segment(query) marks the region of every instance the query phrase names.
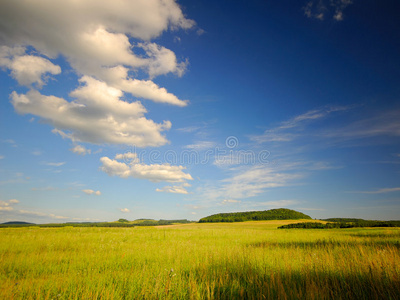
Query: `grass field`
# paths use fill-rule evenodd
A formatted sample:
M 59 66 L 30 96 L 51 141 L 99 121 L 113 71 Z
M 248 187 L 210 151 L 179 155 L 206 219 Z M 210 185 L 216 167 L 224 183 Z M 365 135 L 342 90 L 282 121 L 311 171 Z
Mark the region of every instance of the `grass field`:
M 400 299 L 400 228 L 309 230 L 294 229 L 278 231 L 277 227 L 291 221 L 256 221 L 258 222 L 189 224 L 161 227 L 109 228 L 0 228 L 0 299 L 308 299 Z

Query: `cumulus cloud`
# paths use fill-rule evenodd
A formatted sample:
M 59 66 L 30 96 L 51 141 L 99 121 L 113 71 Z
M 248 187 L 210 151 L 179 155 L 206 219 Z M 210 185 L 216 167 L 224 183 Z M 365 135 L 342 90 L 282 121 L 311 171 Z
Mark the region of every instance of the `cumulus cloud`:
M 191 175 L 184 172 L 185 167 L 181 166 L 173 166 L 169 164 L 153 164 L 147 165 L 139 161 L 135 153 L 131 153 L 129 156 L 131 161 L 129 163 L 118 161 L 125 157 L 117 154 L 114 160 L 107 157 L 102 157 L 100 160 L 102 164 L 101 170 L 111 176 L 118 176 L 122 178 L 126 178 L 131 177 L 149 180 L 153 182 L 158 182 L 162 181 L 169 182 L 184 182 L 187 180 L 192 180 Z
M 91 189 L 85 189 L 81 191 L 88 195 L 95 195 L 100 196 L 101 194 L 101 192 L 99 191 L 95 191 Z
M 79 155 L 83 155 L 83 156 L 87 154 L 91 154 L 91 150 L 84 147 L 85 146 L 79 145 L 77 145 L 70 149 L 70 152 L 71 150 L 74 154 L 75 153 Z
M 131 211 L 127 208 L 121 208 L 120 211 L 124 213 L 128 213 Z
M 128 70 L 142 69 L 148 73 L 150 78 L 171 72 L 181 76 L 186 68 L 187 61 L 178 62 L 175 55 L 172 51 L 149 41 L 169 29 L 187 29 L 194 26 L 194 21 L 185 18 L 179 6 L 172 0 L 140 0 L 136 1 L 118 0 L 111 3 L 106 0 L 84 2 L 71 0 L 61 1 L 43 0 L 36 2 L 25 1 L 17 3 L 11 0 L 5 0 L 0 3 L 0 41 L 8 45 L 27 46 L 33 46 L 36 50 L 50 58 L 54 58 L 62 54 L 79 74 L 90 75 L 120 88 L 128 83 L 138 83 L 129 79 Z M 139 92 L 144 96 L 151 97 L 156 96 L 155 102 L 159 95 L 154 95 L 154 86 L 152 86 L 153 94 L 149 92 L 147 85 L 147 93 Z M 130 42 L 129 37 L 141 42 Z M 180 105 L 184 105 L 183 101 L 174 101 Z M 162 94 L 166 92 L 160 90 L 156 90 Z M 15 22 L 15 20 L 23 20 L 23 22 Z M 139 85 L 142 90 L 144 84 Z M 129 89 L 135 89 L 132 85 Z M 142 54 L 137 55 L 135 51 Z
M 105 0 L 96 0 L 80 1 L 68 0 L 62 1 L 42 0 L 33 2 L 29 1 L 16 2 L 12 0 L 3 0 L 1 6 L 1 20 L 2 38 L 21 43 L 26 40 L 31 41 L 40 39 L 45 40 L 49 43 L 41 45 L 38 41 L 36 46 L 54 53 L 55 49 L 65 45 L 68 49 L 74 47 L 63 41 L 65 36 L 70 37 L 97 27 L 103 25 L 112 32 L 120 32 L 144 40 L 149 40 L 156 37 L 169 28 L 174 29 L 187 29 L 194 26 L 194 21 L 185 18 L 179 6 L 172 0 L 138 0 L 134 1 L 118 0 L 112 2 Z M 17 23 L 14 18 L 24 21 Z
M 19 1 L 5 0 L 0 2 L 0 55 L 0 67 L 11 69 L 11 74 L 21 85 L 43 87 L 50 75 L 61 74 L 61 67 L 51 62 L 58 57 L 63 57 L 80 77 L 81 86 L 70 93 L 73 101 L 53 95 L 46 95 L 32 89 L 24 95 L 13 91 L 11 97 L 14 107 L 18 113 L 36 115 L 54 127 L 54 132 L 75 142 L 79 142 L 135 145 L 139 147 L 166 145 L 167 139 L 160 133 L 171 128 L 171 121 L 165 121 L 159 124 L 144 117 L 146 110 L 141 102 L 124 99 L 125 94 L 130 94 L 134 97 L 183 107 L 187 105 L 188 101 L 180 99 L 152 81 L 155 76 L 171 73 L 182 76 L 188 65 L 188 60 L 179 61 L 173 51 L 153 42 L 152 39 L 159 37 L 164 31 L 171 30 L 188 29 L 195 26 L 195 22 L 186 18 L 175 0 L 118 0 L 111 2 L 107 0 L 93 0 L 83 1 L 67 0 L 63 1 L 41 0 L 33 2 L 25 0 Z M 81 155 L 89 153 L 79 146 L 75 146 L 72 151 Z M 140 75 L 145 78 L 135 78 Z
M 188 191 L 184 188 L 186 187 L 190 187 L 190 184 L 185 183 L 181 185 L 170 186 L 166 186 L 160 189 L 158 188 L 155 190 L 158 192 L 172 193 L 183 194 L 188 194 Z
M 135 163 L 139 163 L 140 161 L 136 153 L 128 152 L 121 154 L 117 154 L 115 157 L 116 160 L 122 160 L 126 162 Z
M 33 114 L 38 116 L 55 127 L 53 132 L 77 142 L 120 144 L 134 145 L 140 147 L 165 145 L 168 141 L 160 132 L 171 128 L 171 124 L 168 120 L 158 124 L 144 117 L 146 110 L 140 102 L 129 103 L 121 100 L 122 95 L 121 91 L 93 78 L 85 76 L 81 80 L 84 85 L 71 92 L 71 96 L 77 99 L 73 102 L 69 102 L 62 98 L 43 95 L 37 91 L 31 90 L 26 94 L 18 94 L 14 91 L 11 96 L 14 108 L 21 114 Z
M 20 85 L 29 86 L 36 83 L 38 87 L 42 87 L 45 84 L 43 76 L 47 73 L 55 75 L 61 73 L 61 68 L 57 65 L 55 65 L 47 59 L 39 56 L 25 55 L 25 48 L 21 47 L 12 48 L 5 46 L 0 46 L 0 65 L 1 67 L 10 69 L 12 77 L 17 80 Z

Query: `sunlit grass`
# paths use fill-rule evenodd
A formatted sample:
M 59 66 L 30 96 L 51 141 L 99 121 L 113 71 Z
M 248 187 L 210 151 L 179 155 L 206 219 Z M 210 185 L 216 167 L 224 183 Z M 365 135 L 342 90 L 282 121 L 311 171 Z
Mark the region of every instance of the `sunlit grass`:
M 161 227 L 110 228 L 4 228 L 0 230 L 0 299 L 372 299 L 397 299 L 400 294 L 400 230 L 396 228 L 378 229 L 292 230 L 277 230 L 276 227 L 291 221 L 260 221 L 239 223 L 193 224 Z

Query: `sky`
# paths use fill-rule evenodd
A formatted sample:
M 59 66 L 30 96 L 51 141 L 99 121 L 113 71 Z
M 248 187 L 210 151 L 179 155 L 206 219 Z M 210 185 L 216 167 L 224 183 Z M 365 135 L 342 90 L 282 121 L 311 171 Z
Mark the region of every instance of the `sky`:
M 364 0 L 219 0 L 87 0 L 83 1 L 67 0 L 1 0 L 0 9 L 0 222 L 25 221 L 38 223 L 131 220 L 140 218 L 196 220 L 215 213 L 287 208 L 300 211 L 314 218 L 347 217 L 381 220 L 400 220 L 400 35 L 399 2 L 395 0 L 380 1 Z

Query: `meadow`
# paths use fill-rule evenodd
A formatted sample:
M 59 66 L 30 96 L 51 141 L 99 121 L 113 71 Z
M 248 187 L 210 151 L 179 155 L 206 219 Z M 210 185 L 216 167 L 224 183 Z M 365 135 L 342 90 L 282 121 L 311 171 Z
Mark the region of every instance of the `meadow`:
M 91 228 L 79 227 L 45 228 L 33 227 L 0 229 L 0 299 L 210 299 L 400 299 L 400 228 L 305 229 L 276 229 L 282 225 L 296 221 L 255 221 L 235 223 L 198 223 L 151 227 L 119 228 Z

